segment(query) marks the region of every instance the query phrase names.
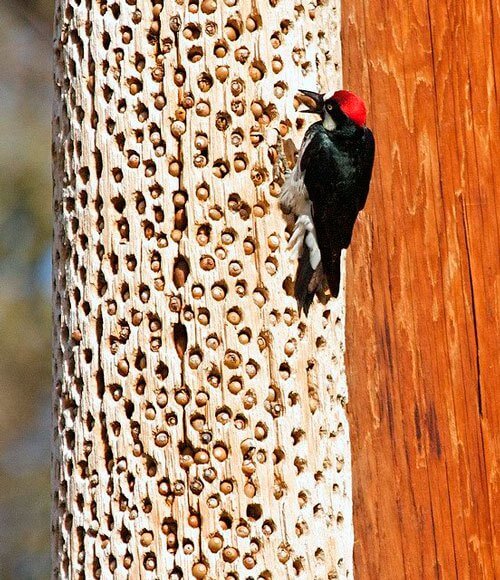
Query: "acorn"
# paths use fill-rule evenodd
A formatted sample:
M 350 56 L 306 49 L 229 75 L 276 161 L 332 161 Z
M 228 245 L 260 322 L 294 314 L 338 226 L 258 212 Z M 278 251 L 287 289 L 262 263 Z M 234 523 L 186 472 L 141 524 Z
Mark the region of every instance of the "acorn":
M 229 68 L 226 66 L 218 66 L 216 69 L 215 74 L 216 78 L 222 83 L 226 81 L 229 75 Z
M 192 573 L 193 575 L 197 580 L 205 578 L 208 572 L 208 569 L 206 565 L 200 562 L 197 563 L 192 566 Z
M 206 14 L 211 14 L 215 12 L 217 8 L 217 4 L 216 0 L 202 0 L 201 7 L 202 12 Z

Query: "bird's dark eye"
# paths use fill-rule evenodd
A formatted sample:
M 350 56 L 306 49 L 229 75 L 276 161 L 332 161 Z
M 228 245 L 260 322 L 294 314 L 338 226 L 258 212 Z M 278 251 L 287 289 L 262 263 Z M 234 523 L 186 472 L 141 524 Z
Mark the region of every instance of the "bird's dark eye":
M 330 103 L 328 106 L 327 104 L 327 110 L 330 111 L 331 111 L 333 107 L 332 106 Z

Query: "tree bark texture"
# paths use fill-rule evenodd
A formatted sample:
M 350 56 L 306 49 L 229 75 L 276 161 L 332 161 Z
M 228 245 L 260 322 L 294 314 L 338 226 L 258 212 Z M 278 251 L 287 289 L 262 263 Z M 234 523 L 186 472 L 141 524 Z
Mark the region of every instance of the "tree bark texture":
M 355 521 L 355 571 L 358 579 L 431 578 L 492 579 L 500 576 L 499 416 L 499 306 L 500 288 L 498 190 L 499 129 L 498 88 L 498 4 L 483 0 L 467 2 L 353 0 L 343 6 L 343 55 L 345 85 L 367 96 L 371 122 L 377 139 L 377 156 L 371 195 L 355 234 L 347 275 L 347 376 L 351 388 L 350 407 L 352 438 Z
M 349 433 L 345 410 L 347 397 L 344 368 L 344 299 L 314 304 L 308 319 L 300 317 L 290 289 L 295 269 L 285 250 L 290 230 L 277 205 L 283 174 L 276 169 L 283 154 L 302 138 L 306 126 L 293 97 L 297 88 L 340 87 L 339 5 L 332 2 L 313 3 L 229 1 L 61 0 L 56 2 L 54 143 L 55 213 L 54 270 L 54 415 L 53 524 L 54 576 L 62 578 L 315 578 L 319 580 L 352 576 L 352 523 Z

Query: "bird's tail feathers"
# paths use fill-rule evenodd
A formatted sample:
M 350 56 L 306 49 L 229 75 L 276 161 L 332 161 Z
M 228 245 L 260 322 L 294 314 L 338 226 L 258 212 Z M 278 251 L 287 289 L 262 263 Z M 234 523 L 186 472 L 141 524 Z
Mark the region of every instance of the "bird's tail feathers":
M 337 254 L 334 254 L 328 264 L 324 269 L 330 292 L 333 297 L 337 299 L 339 292 L 340 288 L 341 276 L 341 253 Z

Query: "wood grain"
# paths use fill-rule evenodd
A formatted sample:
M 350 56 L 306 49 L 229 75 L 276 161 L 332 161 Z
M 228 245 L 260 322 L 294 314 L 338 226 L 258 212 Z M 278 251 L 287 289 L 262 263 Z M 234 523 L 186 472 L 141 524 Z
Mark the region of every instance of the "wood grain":
M 352 0 L 343 4 L 343 55 L 345 87 L 365 95 L 370 111 L 369 120 L 378 142 L 373 186 L 366 209 L 357 227 L 347 266 L 347 346 L 352 438 L 355 518 L 355 574 L 359 579 L 410 578 L 492 578 L 500 576 L 498 439 L 499 427 L 498 373 L 499 349 L 499 219 L 494 197 L 498 191 L 498 70 L 498 6 L 486 0 L 467 2 Z

